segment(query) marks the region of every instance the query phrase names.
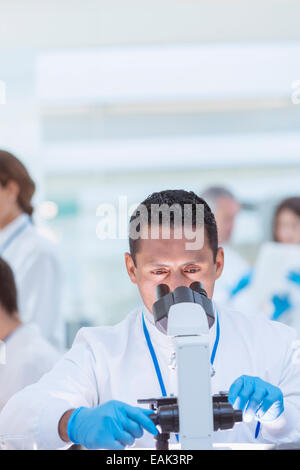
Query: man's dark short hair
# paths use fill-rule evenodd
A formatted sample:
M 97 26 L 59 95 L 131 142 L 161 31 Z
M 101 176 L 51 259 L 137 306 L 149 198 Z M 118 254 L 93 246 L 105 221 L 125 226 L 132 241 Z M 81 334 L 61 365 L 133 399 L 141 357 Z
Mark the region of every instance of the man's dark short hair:
M 18 311 L 17 300 L 17 290 L 13 272 L 9 265 L 0 257 L 0 304 L 5 310 L 7 314 L 12 315 Z
M 130 224 L 140 215 L 141 211 L 140 207 L 142 206 L 147 209 L 148 220 L 147 221 L 148 225 L 151 226 L 151 205 L 166 205 L 170 207 L 175 204 L 181 206 L 183 215 L 184 213 L 183 209 L 185 205 L 190 205 L 192 209 L 192 225 L 194 230 L 196 227 L 196 206 L 202 204 L 204 211 L 204 225 L 206 234 L 213 253 L 214 261 L 215 263 L 218 247 L 218 238 L 217 227 L 214 215 L 205 200 L 198 196 L 193 191 L 177 190 L 163 190 L 165 191 L 156 192 L 147 197 L 136 209 L 130 219 Z M 131 229 L 129 229 L 129 243 L 130 253 L 136 266 L 136 253 L 138 252 L 139 242 L 139 238 L 136 239 L 131 236 Z M 172 211 L 170 214 L 170 220 L 171 224 L 174 223 L 174 217 L 172 220 Z M 160 226 L 162 222 L 160 218 L 159 222 Z M 184 222 L 183 217 L 182 218 L 182 225 Z M 141 226 L 139 229 L 141 233 Z

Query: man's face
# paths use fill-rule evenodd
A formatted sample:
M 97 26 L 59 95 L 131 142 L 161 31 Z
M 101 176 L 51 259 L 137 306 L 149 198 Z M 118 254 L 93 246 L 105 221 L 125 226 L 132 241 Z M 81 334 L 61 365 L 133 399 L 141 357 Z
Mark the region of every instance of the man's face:
M 186 249 L 186 245 L 192 241 L 183 237 L 180 239 L 175 239 L 172 235 L 171 230 L 171 239 L 165 239 L 161 238 L 157 239 L 140 239 L 138 242 L 138 251 L 136 254 L 136 267 L 129 252 L 125 254 L 125 260 L 128 273 L 130 278 L 133 283 L 137 284 L 139 290 L 144 304 L 151 313 L 153 304 L 156 300 L 156 287 L 160 284 L 167 284 L 172 292 L 178 286 L 185 286 L 189 287 L 192 282 L 199 281 L 203 284 L 209 298 L 212 298 L 215 280 L 221 275 L 224 262 L 224 254 L 222 248 L 218 249 L 217 257 L 215 262 L 206 234 L 204 236 L 204 244 L 202 248 L 197 250 Z
M 217 202 L 216 209 L 214 213 L 218 229 L 218 235 L 220 243 L 226 243 L 230 241 L 234 227 L 235 219 L 237 215 L 240 210 L 240 206 L 238 202 L 233 199 L 229 197 L 221 197 Z

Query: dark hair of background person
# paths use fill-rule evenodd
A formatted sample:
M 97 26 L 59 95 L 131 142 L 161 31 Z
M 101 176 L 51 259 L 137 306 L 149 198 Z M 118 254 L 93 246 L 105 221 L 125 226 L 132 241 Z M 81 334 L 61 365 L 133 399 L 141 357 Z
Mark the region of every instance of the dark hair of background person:
M 17 290 L 13 272 L 9 265 L 0 257 L 0 305 L 3 307 L 7 314 L 11 315 L 15 314 L 18 310 L 17 299 Z
M 294 196 L 296 197 L 290 197 L 286 199 L 285 199 L 279 204 L 275 210 L 273 221 L 273 240 L 277 242 L 278 241 L 276 237 L 276 226 L 277 218 L 281 211 L 284 210 L 289 210 L 299 217 L 300 217 L 300 197 Z
M 31 201 L 35 191 L 35 184 L 31 178 L 27 170 L 23 164 L 15 156 L 8 152 L 0 149 L 0 183 L 4 188 L 9 181 L 14 181 L 18 184 L 19 188 L 19 193 L 17 201 L 20 208 L 23 212 L 31 216 L 33 212 L 34 208 L 31 204 Z
M 130 219 L 130 223 L 136 219 L 140 213 L 139 208 L 141 205 L 146 207 L 148 216 L 148 225 L 151 226 L 151 205 L 155 204 L 160 206 L 164 204 L 170 207 L 174 204 L 181 206 L 182 212 L 182 223 L 184 223 L 183 216 L 184 218 L 184 205 L 187 204 L 191 205 L 192 213 L 192 224 L 194 229 L 196 225 L 196 205 L 203 204 L 204 206 L 204 225 L 205 229 L 211 249 L 212 249 L 215 263 L 218 247 L 218 236 L 217 227 L 214 215 L 205 200 L 198 196 L 193 191 L 177 190 L 164 190 L 162 191 L 153 193 L 144 200 L 135 210 Z M 138 245 L 139 239 L 130 238 L 130 229 L 129 231 L 129 246 L 131 255 L 135 265 L 136 265 L 136 254 L 138 250 Z M 174 215 L 171 211 L 170 219 L 171 224 L 174 223 Z M 159 223 L 161 224 L 163 220 L 159 219 Z M 140 231 L 140 227 L 137 227 L 137 231 Z

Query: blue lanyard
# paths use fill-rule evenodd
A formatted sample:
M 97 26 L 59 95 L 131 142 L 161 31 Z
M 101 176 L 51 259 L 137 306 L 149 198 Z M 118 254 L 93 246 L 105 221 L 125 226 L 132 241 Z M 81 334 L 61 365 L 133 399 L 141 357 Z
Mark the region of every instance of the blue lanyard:
M 8 247 L 24 230 L 29 224 L 31 222 L 29 218 L 27 219 L 26 219 L 24 223 L 8 238 L 0 248 L 0 256 L 2 256 L 4 252 Z
M 145 338 L 147 343 L 148 347 L 155 369 L 158 381 L 160 386 L 161 392 L 163 397 L 166 397 L 167 395 L 161 371 L 153 345 L 144 319 L 144 315 L 142 314 L 143 329 Z M 215 342 L 213 348 L 210 361 L 212 366 L 213 365 L 219 342 L 220 334 L 219 318 L 217 313 L 216 336 Z M 177 433 L 176 435 L 177 442 L 180 440 Z

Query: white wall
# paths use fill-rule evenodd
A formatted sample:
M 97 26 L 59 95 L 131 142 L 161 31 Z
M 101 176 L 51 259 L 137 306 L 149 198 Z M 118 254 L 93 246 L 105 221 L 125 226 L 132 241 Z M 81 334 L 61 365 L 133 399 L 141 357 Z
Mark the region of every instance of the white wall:
M 300 39 L 299 21 L 300 5 L 298 0 L 138 0 L 0 0 L 0 47 L 81 47 L 115 44 L 132 44 L 150 42 L 238 41 L 283 40 Z

